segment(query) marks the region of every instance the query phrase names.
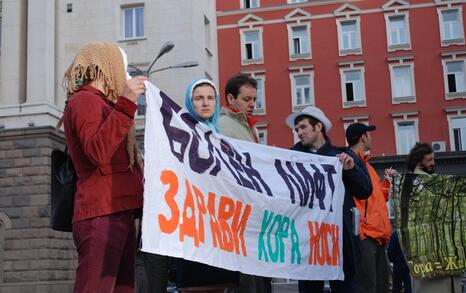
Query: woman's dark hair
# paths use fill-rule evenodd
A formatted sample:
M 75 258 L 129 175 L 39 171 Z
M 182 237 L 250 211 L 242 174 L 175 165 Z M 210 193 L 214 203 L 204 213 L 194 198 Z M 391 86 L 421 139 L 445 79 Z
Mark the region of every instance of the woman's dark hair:
M 225 99 L 227 99 L 227 95 L 230 94 L 236 99 L 238 95 L 239 91 L 240 88 L 244 85 L 248 85 L 256 89 L 257 89 L 257 81 L 249 76 L 244 74 L 237 74 L 232 77 L 228 80 L 226 85 L 225 88 Z M 228 104 L 228 99 L 227 102 Z
M 305 119 L 307 119 L 312 127 L 315 128 L 318 122 L 322 124 L 322 129 L 321 131 L 325 139 L 328 140 L 328 135 L 327 137 L 325 126 L 322 122 L 315 118 L 309 115 L 303 114 L 305 115 L 300 115 L 295 118 L 294 124 L 295 126 L 301 121 Z
M 432 147 L 429 143 L 422 143 L 416 142 L 415 146 L 411 149 L 408 155 L 407 160 L 407 165 L 408 171 L 413 172 L 416 167 L 418 163 L 422 162 L 425 156 L 430 154 L 434 152 L 433 148 Z

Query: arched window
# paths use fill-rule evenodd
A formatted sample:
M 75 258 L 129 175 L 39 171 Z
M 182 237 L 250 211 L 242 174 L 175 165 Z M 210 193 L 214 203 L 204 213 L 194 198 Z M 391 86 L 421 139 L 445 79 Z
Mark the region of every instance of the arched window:
M 4 277 L 3 279 L 4 267 L 4 240 L 5 230 L 11 228 L 11 221 L 8 216 L 4 213 L 0 212 L 0 283 L 3 283 Z

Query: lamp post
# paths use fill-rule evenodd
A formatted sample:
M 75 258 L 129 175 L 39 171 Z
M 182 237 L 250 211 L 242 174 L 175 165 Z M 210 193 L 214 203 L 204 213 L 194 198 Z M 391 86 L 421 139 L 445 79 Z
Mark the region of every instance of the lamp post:
M 148 77 L 150 77 L 152 73 L 158 72 L 169 69 L 180 68 L 184 68 L 195 67 L 199 65 L 200 64 L 196 61 L 187 61 L 185 62 L 179 63 L 174 65 L 158 69 L 151 71 L 148 73 Z
M 150 71 L 150 70 L 157 60 L 164 55 L 173 49 L 175 45 L 174 44 L 172 41 L 168 41 L 164 43 L 160 49 L 158 54 L 154 60 L 150 65 L 147 71 L 144 71 L 133 65 L 129 64 L 128 67 L 135 69 L 138 75 L 143 75 L 147 77 L 150 75 L 148 74 Z
M 149 67 L 147 71 L 147 76 L 151 75 L 149 74 L 152 67 L 159 58 L 173 49 L 175 45 L 174 44 L 172 41 L 168 41 L 162 45 L 157 56 L 154 60 Z
M 158 54 L 154 60 L 150 65 L 147 70 L 148 71 L 144 71 L 133 65 L 128 64 L 130 65 L 127 66 L 136 70 L 138 74 L 146 76 L 146 77 L 150 77 L 152 73 L 153 73 L 169 69 L 180 68 L 184 68 L 195 67 L 199 65 L 200 64 L 196 61 L 187 61 L 170 66 L 158 69 L 151 71 L 152 68 L 158 59 L 173 49 L 175 45 L 172 41 L 168 41 L 164 43 L 160 49 Z
M 143 75 L 149 78 L 153 73 L 163 71 L 168 69 L 183 68 L 195 67 L 200 64 L 196 61 L 188 61 L 165 67 L 151 71 L 152 68 L 158 59 L 173 49 L 175 45 L 172 41 L 167 41 L 161 47 L 158 54 L 154 60 L 150 65 L 146 71 L 144 71 L 133 65 L 128 65 L 129 68 L 135 69 L 138 75 Z M 137 100 L 138 108 L 138 115 L 145 115 L 146 108 L 146 104 L 145 95 L 140 95 Z

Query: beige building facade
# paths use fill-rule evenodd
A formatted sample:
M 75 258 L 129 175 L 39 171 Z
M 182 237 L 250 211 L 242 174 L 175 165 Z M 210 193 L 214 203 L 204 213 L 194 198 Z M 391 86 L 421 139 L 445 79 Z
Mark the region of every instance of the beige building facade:
M 117 43 L 127 52 L 129 63 L 143 70 L 147 69 L 165 42 L 172 41 L 175 45 L 174 49 L 159 59 L 153 69 L 168 67 L 186 61 L 195 61 L 199 63 L 198 67 L 172 69 L 154 73 L 150 80 L 181 105 L 184 98 L 184 90 L 192 79 L 206 76 L 218 84 L 218 74 L 215 0 L 209 0 L 68 0 L 2 0 L 1 4 L 0 83 L 0 292 L 72 292 L 76 255 L 71 233 L 56 232 L 49 228 L 50 202 L 50 154 L 53 149 L 65 147 L 63 131 L 55 131 L 55 125 L 62 115 L 65 102 L 65 93 L 62 87 L 62 77 L 77 51 L 83 44 L 93 41 L 108 41 Z M 139 110 L 137 118 L 141 135 L 144 116 Z M 144 102 L 140 99 L 140 109 L 144 109 Z

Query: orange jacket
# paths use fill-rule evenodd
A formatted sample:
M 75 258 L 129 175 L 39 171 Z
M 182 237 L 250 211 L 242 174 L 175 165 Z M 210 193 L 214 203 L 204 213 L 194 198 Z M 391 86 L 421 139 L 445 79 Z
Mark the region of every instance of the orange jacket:
M 369 237 L 375 240 L 380 244 L 385 244 L 390 239 L 391 233 L 391 226 L 386 202 L 388 201 L 389 197 L 390 182 L 385 179 L 381 182 L 380 178 L 373 167 L 369 163 L 370 156 L 363 153 L 358 153 L 359 156 L 367 168 L 372 183 L 373 189 L 371 196 L 366 200 L 359 200 L 354 197 L 355 205 L 360 211 L 361 216 L 360 221 L 360 240 Z

